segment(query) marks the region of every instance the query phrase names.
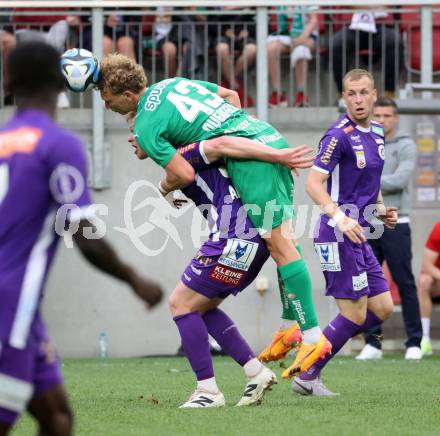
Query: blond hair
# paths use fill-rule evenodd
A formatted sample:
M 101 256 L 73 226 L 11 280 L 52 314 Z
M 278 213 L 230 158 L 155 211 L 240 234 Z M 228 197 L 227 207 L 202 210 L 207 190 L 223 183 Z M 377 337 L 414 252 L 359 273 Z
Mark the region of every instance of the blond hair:
M 103 58 L 100 64 L 100 78 L 98 84 L 98 88 L 105 92 L 110 92 L 115 95 L 119 95 L 128 90 L 136 93 L 140 93 L 146 88 L 147 82 L 147 78 L 145 73 L 143 67 L 130 58 L 121 54 L 116 53 L 107 55 Z
M 343 87 L 345 90 L 345 84 L 347 80 L 353 81 L 357 81 L 361 79 L 362 77 L 366 77 L 371 81 L 373 89 L 375 87 L 374 78 L 372 74 L 368 71 L 364 69 L 352 69 L 346 73 L 343 79 Z

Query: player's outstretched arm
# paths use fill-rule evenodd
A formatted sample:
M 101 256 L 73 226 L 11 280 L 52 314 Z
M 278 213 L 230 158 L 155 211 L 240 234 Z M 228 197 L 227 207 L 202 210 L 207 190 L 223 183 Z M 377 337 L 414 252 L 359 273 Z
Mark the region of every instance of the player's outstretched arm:
M 306 185 L 306 189 L 307 193 L 316 204 L 331 218 L 335 221 L 340 231 L 346 235 L 352 242 L 360 244 L 366 240 L 363 230 L 359 223 L 355 220 L 345 215 L 341 210 L 338 205 L 334 203 L 330 196 L 325 189 L 324 184 L 329 177 L 329 174 L 325 174 L 313 169 L 312 169 L 309 174 Z
M 125 282 L 131 287 L 135 294 L 145 301 L 151 308 L 160 302 L 163 296 L 163 292 L 159 284 L 149 279 L 144 278 L 138 275 L 134 269 L 120 260 L 114 249 L 103 238 L 99 239 L 89 239 L 84 236 L 83 228 L 94 228 L 94 226 L 89 220 L 82 220 L 79 225 L 78 231 L 73 235 L 74 240 L 83 255 L 90 263 L 100 270 L 112 276 Z
M 305 145 L 301 145 L 293 148 L 277 149 L 257 142 L 247 138 L 230 136 L 223 136 L 203 141 L 203 149 L 206 156 L 211 163 L 223 157 L 239 159 L 250 159 L 264 161 L 283 165 L 291 169 L 304 168 L 308 168 L 312 166 L 315 157 L 312 148 Z

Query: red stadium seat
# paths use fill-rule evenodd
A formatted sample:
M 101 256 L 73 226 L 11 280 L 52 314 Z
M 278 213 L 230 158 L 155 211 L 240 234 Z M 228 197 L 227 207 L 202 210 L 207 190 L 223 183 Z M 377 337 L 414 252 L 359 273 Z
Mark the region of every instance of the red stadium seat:
M 420 49 L 421 37 L 420 7 L 416 5 L 405 6 L 406 8 L 414 9 L 414 12 L 404 13 L 401 14 L 401 23 L 400 27 L 401 31 L 405 33 L 406 37 L 406 49 L 407 55 L 406 64 L 408 69 L 413 72 L 420 72 L 421 66 L 421 53 Z M 440 12 L 433 13 L 433 38 L 432 42 L 433 52 L 433 69 L 434 73 L 440 73 Z

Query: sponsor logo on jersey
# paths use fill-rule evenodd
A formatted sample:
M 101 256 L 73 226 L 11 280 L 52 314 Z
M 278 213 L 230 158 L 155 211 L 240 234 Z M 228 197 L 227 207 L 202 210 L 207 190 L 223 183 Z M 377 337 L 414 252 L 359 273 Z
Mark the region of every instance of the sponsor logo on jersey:
M 377 134 L 381 136 L 384 136 L 384 131 L 382 127 L 376 125 L 372 125 L 372 132 Z
M 337 126 L 336 124 L 336 128 L 341 128 L 350 121 L 346 118 L 344 118 L 344 120 L 343 118 Z
M 180 154 L 183 155 L 188 152 L 194 149 L 199 143 L 200 142 L 196 142 L 180 147 L 177 149 Z
M 356 163 L 358 168 L 361 169 L 365 168 L 366 166 L 366 161 L 365 154 L 363 150 L 357 150 L 355 151 L 356 157 Z
M 250 267 L 255 257 L 258 248 L 258 244 L 254 242 L 250 242 L 245 240 L 233 238 L 228 240 L 227 244 L 223 251 L 223 253 L 218 260 L 218 263 L 223 265 L 240 270 L 247 271 Z
M 367 287 L 368 285 L 368 281 L 367 274 L 368 273 L 364 272 L 357 276 L 352 276 L 352 282 L 354 291 L 359 291 Z
M 344 133 L 348 134 L 349 133 L 354 130 L 353 126 L 351 125 L 347 126 L 347 127 L 343 129 Z
M 384 159 L 385 161 L 385 149 L 384 145 L 379 145 L 378 150 L 379 155 L 383 161 Z
M 334 136 L 333 136 L 330 141 L 326 148 L 325 152 L 321 155 L 320 161 L 326 165 L 330 164 L 331 157 L 338 143 L 338 139 Z M 324 147 L 321 144 L 320 148 Z
M 194 267 L 195 266 L 191 265 L 191 269 L 196 275 L 200 276 L 202 274 L 202 270 L 199 269 Z
M 191 278 L 185 273 L 183 273 L 183 276 L 187 281 L 191 281 Z
M 341 271 L 341 266 L 338 247 L 338 242 L 331 242 L 329 243 L 314 243 L 315 250 L 319 257 L 322 271 Z
M 163 80 L 153 87 L 150 92 L 145 103 L 144 108 L 147 111 L 154 111 L 161 102 L 161 101 L 160 97 L 163 91 L 169 84 L 175 80 L 174 78 L 172 79 Z
M 351 140 L 355 142 L 359 143 L 361 142 L 361 138 L 360 135 L 352 135 L 350 136 L 350 140 Z
M 245 275 L 245 273 L 237 270 L 217 265 L 212 268 L 209 275 L 212 279 L 220 282 L 227 285 L 239 285 L 242 281 Z
M 363 150 L 363 146 L 362 144 L 360 145 L 354 145 L 351 147 L 355 150 Z
M 378 144 L 384 144 L 384 139 L 380 138 L 375 138 L 375 142 Z
M 7 158 L 16 153 L 24 153 L 28 154 L 33 152 L 43 134 L 43 131 L 37 128 L 27 127 L 21 127 L 14 130 L 2 132 L 0 135 L 0 158 Z

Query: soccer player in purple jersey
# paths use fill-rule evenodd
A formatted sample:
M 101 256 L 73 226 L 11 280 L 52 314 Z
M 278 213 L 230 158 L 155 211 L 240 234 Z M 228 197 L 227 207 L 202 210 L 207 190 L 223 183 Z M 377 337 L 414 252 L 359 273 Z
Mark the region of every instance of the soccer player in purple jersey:
M 373 108 L 376 97 L 373 77 L 368 71 L 356 69 L 347 73 L 343 81 L 343 96 L 348 110 L 326 133 L 320 143 L 320 148 L 307 181 L 307 191 L 312 199 L 323 211 L 315 233 L 315 246 L 326 281 L 326 295 L 334 296 L 339 310 L 339 315 L 328 324 L 323 333 L 332 344 L 332 353 L 292 380 L 293 391 L 306 395 L 328 396 L 333 395 L 320 380 L 321 370 L 351 337 L 383 322 L 392 312 L 393 304 L 386 280 L 379 264 L 367 242 L 366 233 L 372 230 L 372 223 L 375 215 L 380 218 L 387 227 L 394 228 L 397 221 L 397 208 L 385 207 L 380 190 L 380 179 L 384 162 L 384 132 L 381 125 L 372 120 Z
M 10 55 L 8 64 L 12 86 L 18 108 L 14 115 L 0 130 L 0 402 L 0 435 L 6 435 L 20 414 L 26 409 L 38 421 L 39 434 L 65 436 L 72 434 L 72 415 L 63 386 L 59 360 L 51 348 L 40 310 L 44 284 L 55 253 L 58 237 L 54 228 L 57 211 L 61 206 L 72 206 L 69 221 L 78 223 L 79 231 L 73 236 L 82 253 L 93 265 L 130 285 L 134 292 L 152 306 L 160 301 L 163 292 L 156 283 L 142 278 L 129 266 L 121 261 L 111 247 L 102 239 L 86 239 L 82 230 L 94 229 L 90 193 L 87 187 L 86 161 L 83 145 L 77 137 L 53 122 L 58 95 L 64 87 L 59 65 L 59 53 L 49 45 L 39 42 L 20 44 Z
M 182 408 L 220 407 L 225 405 L 224 397 L 217 385 L 214 375 L 208 339 L 208 333 L 217 341 L 224 351 L 242 366 L 248 379 L 243 396 L 237 405 L 246 406 L 260 402 L 266 390 L 276 382 L 276 375 L 259 361 L 230 318 L 218 308 L 227 296 L 238 294 L 254 280 L 269 255 L 265 242 L 257 232 L 251 233 L 253 226 L 228 176 L 226 169 L 215 163 L 225 152 L 221 137 L 187 145 L 178 149 L 181 156 L 192 165 L 197 173 L 194 182 L 181 191 L 194 202 L 208 222 L 211 230 L 210 236 L 187 267 L 170 298 L 170 309 L 180 334 L 183 347 L 197 379 L 197 388 Z M 265 150 L 271 156 L 283 155 L 283 151 L 275 151 L 269 147 L 260 146 L 244 138 L 237 139 L 230 149 L 226 144 L 226 152 L 241 157 L 255 151 L 253 157 L 264 157 Z M 129 143 L 134 147 L 136 156 L 140 159 L 148 158 L 133 135 L 133 117 L 130 123 Z M 301 339 L 301 334 L 297 323 L 296 336 L 292 341 L 298 343 Z M 173 200 L 169 192 L 168 197 L 171 204 L 181 205 L 181 200 Z

